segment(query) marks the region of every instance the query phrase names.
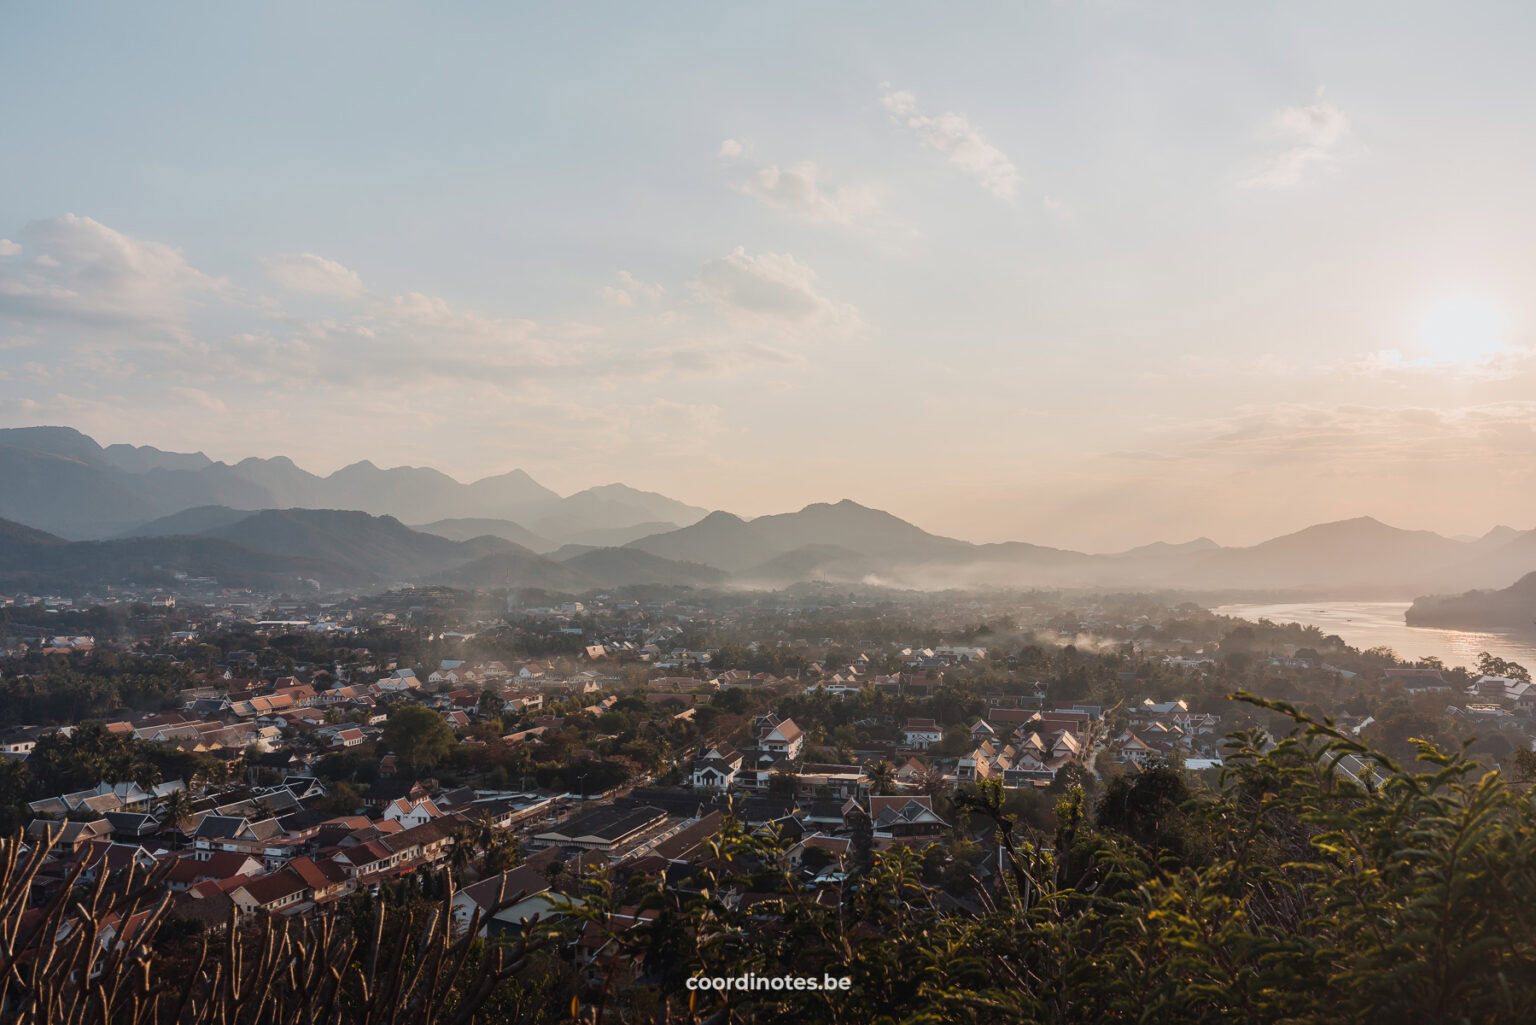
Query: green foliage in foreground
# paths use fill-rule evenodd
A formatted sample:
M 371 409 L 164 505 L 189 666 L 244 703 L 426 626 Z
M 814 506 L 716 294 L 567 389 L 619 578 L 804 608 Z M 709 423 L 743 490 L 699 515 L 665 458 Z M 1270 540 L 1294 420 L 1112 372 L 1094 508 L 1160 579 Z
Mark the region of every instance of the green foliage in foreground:
M 776 906 L 734 910 L 709 895 L 677 907 L 636 948 L 668 951 L 662 990 L 693 974 L 849 974 L 854 980 L 852 994 L 733 994 L 724 1020 L 848 1023 L 1176 1022 L 1530 1022 L 1536 1015 L 1536 813 L 1527 786 L 1478 769 L 1460 754 L 1423 750 L 1417 770 L 1404 769 L 1327 725 L 1275 704 L 1298 723 L 1295 733 L 1275 745 L 1256 735 L 1236 736 L 1222 788 L 1170 800 L 1180 782 L 1162 769 L 1116 797 L 1106 794 L 1093 824 L 1078 790 L 1063 798 L 1053 845 L 1024 843 L 1006 819 L 1001 791 L 984 787 L 966 797 L 980 818 L 992 817 L 1004 841 L 1004 885 L 983 896 L 980 914 L 956 911 L 921 881 L 921 861 L 905 852 L 879 860 L 839 908 L 791 897 Z M 1377 776 L 1347 764 L 1362 779 L 1381 781 L 1367 790 L 1335 767 L 1346 755 L 1375 766 Z M 762 857 L 750 837 L 737 836 L 734 857 Z

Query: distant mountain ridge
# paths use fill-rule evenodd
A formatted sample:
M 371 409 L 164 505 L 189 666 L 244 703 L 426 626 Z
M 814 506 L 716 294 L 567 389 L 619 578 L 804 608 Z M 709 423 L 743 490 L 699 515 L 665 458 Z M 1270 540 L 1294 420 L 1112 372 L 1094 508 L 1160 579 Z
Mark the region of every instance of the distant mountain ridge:
M 705 515 L 707 510 L 621 484 L 606 484 L 563 497 L 517 470 L 464 484 L 432 468 L 408 467 L 381 468 L 364 459 L 323 477 L 303 470 L 286 457 L 244 459 L 234 464 L 215 462 L 202 453 L 170 453 L 148 446 L 102 445 L 67 426 L 0 429 L 0 479 L 15 484 L 0 490 L 0 516 L 71 539 L 90 540 L 130 534 L 149 522 L 191 509 L 218 506 L 235 509 L 302 508 L 355 510 L 415 523 L 468 518 L 509 519 L 557 544 L 605 531 L 621 531 L 643 524 L 650 533 L 657 523 L 688 525 Z
M 202 556 L 242 574 L 238 553 L 277 559 L 268 568 L 280 575 L 306 569 L 338 587 L 383 581 L 436 581 L 476 587 L 544 587 L 558 591 L 646 582 L 706 587 L 779 587 L 803 581 L 880 584 L 904 589 L 1059 587 L 1281 592 L 1360 597 L 1395 597 L 1501 588 L 1536 568 L 1536 531 L 1500 526 L 1475 539 L 1455 539 L 1362 517 L 1318 524 L 1249 547 L 1223 547 L 1205 537 L 1178 544 L 1158 542 L 1111 554 L 1093 554 L 1021 542 L 978 544 L 930 533 L 894 515 L 847 499 L 749 519 L 723 511 L 710 512 L 620 484 L 602 485 L 561 498 L 518 470 L 463 485 L 437 470 L 355 463 L 325 478 L 308 473 L 284 457 L 221 464 L 200 453 L 167 453 L 148 447 L 102 446 L 69 427 L 0 430 L 0 519 L 14 521 L 0 548 L 23 550 L 36 565 L 56 567 L 75 550 L 57 538 L 53 554 L 22 526 L 64 538 L 113 538 L 97 551 L 103 574 L 138 565 L 132 553 L 167 552 L 183 567 Z
M 1222 547 L 1205 538 L 1182 544 L 1153 544 L 1106 556 L 1015 542 L 980 545 L 930 534 L 889 514 L 846 500 L 749 520 L 718 511 L 687 527 L 638 539 L 627 546 L 675 561 L 701 563 L 729 572 L 741 583 L 776 587 L 794 579 L 881 583 L 920 588 L 992 586 L 1147 587 L 1193 590 L 1289 590 L 1418 593 L 1428 589 L 1499 585 L 1536 566 L 1536 530 L 1501 532 L 1463 543 L 1426 531 L 1402 530 L 1365 517 L 1320 524 L 1249 547 Z
M 205 506 L 163 519 L 161 531 L 107 540 L 71 542 L 8 520 L 0 520 L 0 590 L 78 589 L 105 584 L 136 584 L 154 587 L 173 586 L 178 576 L 212 577 L 225 586 L 268 588 L 284 593 L 371 589 L 398 583 L 442 583 L 469 588 L 537 588 L 574 592 L 639 585 L 720 586 L 727 576 L 715 568 L 679 563 L 622 548 L 596 548 L 564 564 L 499 537 L 481 535 L 459 541 L 410 529 L 396 519 L 347 510 L 278 509 L 249 512 Z

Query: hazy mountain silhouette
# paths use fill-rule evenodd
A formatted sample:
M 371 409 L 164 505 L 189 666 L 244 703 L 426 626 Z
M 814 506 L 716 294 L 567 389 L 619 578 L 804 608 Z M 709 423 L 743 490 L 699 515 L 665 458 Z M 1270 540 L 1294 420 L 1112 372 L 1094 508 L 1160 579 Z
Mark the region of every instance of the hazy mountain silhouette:
M 372 584 L 370 574 L 337 562 L 253 551 L 222 539 L 190 536 L 117 539 L 109 541 L 71 542 L 0 519 L 0 587 L 25 591 L 68 590 L 96 585 L 133 583 L 153 587 L 173 585 L 178 575 L 215 577 L 223 586 L 268 588 L 281 591 L 304 590 L 312 580 L 334 589 Z
M 669 586 L 718 587 L 728 583 L 728 575 L 721 570 L 695 563 L 671 561 L 640 550 L 618 547 L 603 547 L 577 554 L 561 563 L 566 568 L 607 586 L 664 585 Z
M 625 546 L 675 561 L 694 562 L 733 572 L 758 564 L 809 541 L 786 545 L 770 539 L 763 530 L 735 515 L 724 511 L 715 511 L 694 524 L 675 530 L 649 536 L 631 542 Z
M 519 469 L 464 484 L 433 468 L 411 467 L 381 468 L 364 459 L 324 477 L 308 472 L 285 457 L 244 459 L 234 465 L 212 461 L 202 453 L 170 453 L 148 446 L 112 445 L 105 449 L 85 434 L 64 426 L 0 430 L 0 477 L 9 483 L 0 495 L 0 515 L 68 538 L 91 539 L 122 535 L 161 517 L 202 506 L 224 506 L 237 509 L 304 508 L 355 510 L 417 523 L 469 518 L 507 519 L 558 542 L 603 531 L 621 531 L 641 523 L 652 534 L 656 523 L 687 524 L 703 516 L 706 511 L 663 496 L 611 483 L 563 498 Z M 604 543 L 620 543 L 638 535 L 617 534 Z
M 193 507 L 144 523 L 119 534 L 116 538 L 191 536 L 235 524 L 249 517 L 252 512 L 219 505 Z
M 628 545 L 672 560 L 704 563 L 733 573 L 740 583 L 774 587 L 796 579 L 853 582 L 872 578 L 900 587 L 1017 586 L 1149 587 L 1213 590 L 1293 590 L 1409 594 L 1437 587 L 1501 584 L 1536 566 L 1536 532 L 1495 531 L 1474 542 L 1459 542 L 1430 532 L 1396 528 L 1369 517 L 1320 524 L 1252 546 L 1225 548 L 1205 537 L 1180 544 L 1156 543 L 1102 556 L 1018 542 L 978 545 L 930 534 L 894 516 L 847 501 L 749 520 L 718 511 L 689 527 L 643 538 Z
M 507 540 L 538 553 L 546 553 L 556 547 L 553 542 L 509 520 L 482 518 L 450 518 L 416 526 L 412 529 L 454 540 L 463 541 L 475 537 L 489 535 Z
M 1248 547 L 1220 547 L 1205 537 L 1179 544 L 1158 542 L 1111 554 L 1091 554 L 1022 542 L 975 544 L 934 534 L 886 512 L 846 499 L 748 520 L 721 510 L 710 513 L 655 493 L 610 483 L 563 498 L 517 470 L 465 484 L 431 468 L 381 468 L 364 459 L 322 478 L 284 458 L 248 459 L 233 465 L 146 446 L 102 446 L 69 427 L 0 429 L 0 517 L 64 538 L 174 541 L 179 536 L 227 542 L 243 552 L 294 561 L 271 566 L 278 576 L 303 564 L 338 586 L 360 581 L 447 579 L 495 581 L 484 586 L 598 587 L 630 582 L 679 582 L 702 586 L 781 586 L 803 580 L 878 582 L 900 587 L 1119 587 L 1303 592 L 1401 596 L 1501 588 L 1536 568 L 1536 531 L 1500 526 L 1471 541 L 1393 527 L 1368 516 L 1319 524 Z M 166 544 L 99 550 L 101 574 L 118 580 L 146 551 L 163 550 L 180 567 L 194 566 L 199 552 L 240 574 L 247 570 L 229 550 Z M 0 545 L 36 554 L 39 545 L 0 535 Z

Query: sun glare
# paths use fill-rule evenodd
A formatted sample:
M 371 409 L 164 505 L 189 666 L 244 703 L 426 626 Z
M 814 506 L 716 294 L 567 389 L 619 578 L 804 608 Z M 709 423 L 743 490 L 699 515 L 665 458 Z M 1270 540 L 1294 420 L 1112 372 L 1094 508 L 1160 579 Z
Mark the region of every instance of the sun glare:
M 1503 347 L 1509 320 L 1503 309 L 1493 302 L 1477 297 L 1463 295 L 1441 300 L 1427 311 L 1421 322 L 1420 331 L 1424 344 L 1436 358 L 1451 361 L 1473 361 L 1488 357 Z

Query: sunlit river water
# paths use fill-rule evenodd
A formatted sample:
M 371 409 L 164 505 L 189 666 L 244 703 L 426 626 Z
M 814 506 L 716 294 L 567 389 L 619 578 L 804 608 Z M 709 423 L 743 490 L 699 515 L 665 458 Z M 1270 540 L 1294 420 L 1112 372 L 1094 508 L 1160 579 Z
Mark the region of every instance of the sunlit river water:
M 1414 659 L 1437 655 L 1447 666 L 1473 666 L 1483 650 L 1536 670 L 1536 633 L 1481 632 L 1408 626 L 1403 619 L 1408 602 L 1309 602 L 1301 603 L 1223 605 L 1213 610 L 1217 614 L 1256 620 L 1262 618 L 1278 622 L 1294 622 L 1318 627 L 1326 634 L 1337 634 L 1348 644 L 1363 650 L 1386 645 L 1403 658 Z

